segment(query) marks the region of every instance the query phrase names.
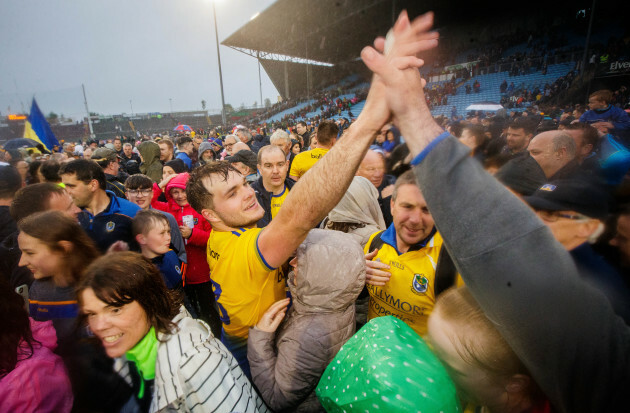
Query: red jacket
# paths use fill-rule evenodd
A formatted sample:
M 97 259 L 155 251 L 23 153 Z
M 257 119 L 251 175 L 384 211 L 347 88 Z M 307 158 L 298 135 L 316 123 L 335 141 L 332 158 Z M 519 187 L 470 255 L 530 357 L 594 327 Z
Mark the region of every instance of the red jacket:
M 177 204 L 171 197 L 170 192 L 171 188 L 178 188 L 185 189 L 189 177 L 189 173 L 181 173 L 170 181 L 166 186 L 165 191 L 167 202 L 160 202 L 157 199 L 162 192 L 158 185 L 154 183 L 153 197 L 151 203 L 152 208 L 171 213 L 175 218 L 178 224 L 183 225 L 183 217 L 187 216 L 191 216 L 194 223 L 191 236 L 185 240 L 185 247 L 188 261 L 185 273 L 185 283 L 194 284 L 198 284 L 210 281 L 209 272 L 209 268 L 206 256 L 206 248 L 209 236 L 212 228 L 209 222 L 207 221 L 188 204 L 182 207 Z

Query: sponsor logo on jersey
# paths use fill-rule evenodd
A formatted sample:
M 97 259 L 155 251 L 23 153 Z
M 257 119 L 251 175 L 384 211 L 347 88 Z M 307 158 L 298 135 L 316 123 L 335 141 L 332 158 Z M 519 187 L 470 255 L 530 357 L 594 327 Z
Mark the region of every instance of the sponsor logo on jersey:
M 113 231 L 115 227 L 115 223 L 112 221 L 111 221 L 106 224 L 106 230 L 107 232 L 111 232 Z
M 556 188 L 556 186 L 551 184 L 544 184 L 540 189 L 540 190 L 545 191 L 551 192 L 555 190 Z
M 419 294 L 423 294 L 426 293 L 427 289 L 428 289 L 429 283 L 428 279 L 422 274 L 414 274 L 414 276 L 412 284 L 413 289 L 412 291 Z

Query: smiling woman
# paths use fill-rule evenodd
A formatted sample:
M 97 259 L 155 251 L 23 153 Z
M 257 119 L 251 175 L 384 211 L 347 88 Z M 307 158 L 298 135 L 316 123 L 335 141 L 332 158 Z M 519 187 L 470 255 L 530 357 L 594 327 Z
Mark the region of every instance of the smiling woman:
M 181 305 L 177 293 L 168 290 L 157 269 L 149 260 L 134 252 L 119 252 L 96 260 L 87 269 L 77 291 L 82 313 L 95 336 L 100 340 L 108 356 L 115 358 L 114 369 L 134 389 L 134 395 L 127 404 L 141 411 L 192 411 L 195 406 L 201 411 L 230 412 L 234 411 L 251 412 L 266 412 L 267 408 L 258 396 L 230 353 L 211 333 L 209 328 L 203 321 L 192 319 Z

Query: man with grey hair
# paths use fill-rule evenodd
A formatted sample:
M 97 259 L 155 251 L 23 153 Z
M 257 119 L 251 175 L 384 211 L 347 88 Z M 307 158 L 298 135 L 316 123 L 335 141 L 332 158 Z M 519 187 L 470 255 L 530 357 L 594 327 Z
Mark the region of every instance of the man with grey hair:
M 233 151 L 233 147 L 236 143 L 241 141 L 239 137 L 237 135 L 231 134 L 225 137 L 224 143 L 225 153 L 224 157 L 227 156 L 232 156 L 234 152 Z
M 545 175 L 548 181 L 573 177 L 579 169 L 579 165 L 576 159 L 576 147 L 575 142 L 571 136 L 561 131 L 547 131 L 537 135 L 532 139 L 527 148 L 531 156 L 539 164 Z
M 247 144 L 251 151 L 252 137 L 252 135 L 250 131 L 246 128 L 240 128 L 236 130 L 236 134 L 240 140 L 242 142 L 246 144 Z
M 292 144 L 290 136 L 287 132 L 281 129 L 277 129 L 270 137 L 270 141 L 271 145 L 278 147 L 282 150 L 285 155 L 285 158 L 288 164 L 288 169 L 289 171 L 292 162 L 295 155 L 291 150 Z

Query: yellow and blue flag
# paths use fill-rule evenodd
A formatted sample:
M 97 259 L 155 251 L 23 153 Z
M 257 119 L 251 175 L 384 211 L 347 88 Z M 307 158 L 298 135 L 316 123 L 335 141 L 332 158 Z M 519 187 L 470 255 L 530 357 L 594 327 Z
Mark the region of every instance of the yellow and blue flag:
M 30 113 L 25 123 L 24 138 L 32 139 L 43 144 L 49 151 L 52 151 L 55 145 L 59 146 L 59 143 L 51 129 L 51 128 L 45 117 L 38 106 L 34 97 L 33 99 Z

